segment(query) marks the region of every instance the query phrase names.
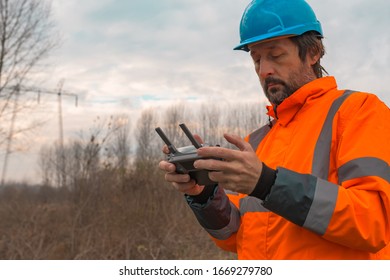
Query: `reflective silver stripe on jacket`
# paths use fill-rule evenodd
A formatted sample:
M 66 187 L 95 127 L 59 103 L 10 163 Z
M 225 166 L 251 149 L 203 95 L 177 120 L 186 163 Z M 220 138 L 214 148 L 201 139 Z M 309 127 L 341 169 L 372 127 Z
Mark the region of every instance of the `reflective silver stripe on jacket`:
M 312 165 L 312 174 L 327 181 L 329 173 L 330 157 L 330 152 L 332 141 L 332 134 L 333 120 L 337 112 L 341 106 L 348 97 L 356 91 L 347 90 L 333 102 L 328 112 L 326 119 L 324 123 L 315 147 Z
M 390 168 L 387 162 L 377 158 L 371 157 L 361 157 L 363 158 L 358 158 L 350 161 L 342 165 L 338 170 L 339 184 L 345 181 L 356 178 L 368 176 L 376 176 L 381 178 L 385 180 L 390 183 Z
M 228 225 L 221 229 L 214 230 L 205 228 L 205 229 L 210 235 L 219 240 L 225 240 L 229 238 L 233 234 L 238 231 L 240 224 L 240 217 L 246 213 L 253 212 L 269 212 L 269 210 L 262 206 L 262 201 L 257 198 L 249 196 L 240 199 L 239 204 L 239 209 L 232 203 L 230 203 L 231 209 L 230 221 Z M 232 195 L 238 195 L 238 193 L 225 190 L 225 193 Z
M 246 196 L 246 197 L 240 199 L 240 205 L 239 209 L 242 216 L 243 215 L 246 213 L 251 212 L 269 212 L 269 210 L 267 209 L 262 205 L 263 201 L 255 197 L 250 196 Z
M 255 152 L 257 149 L 257 148 L 261 142 L 271 129 L 271 126 L 267 125 L 264 125 L 250 134 L 248 143 L 249 142 L 254 150 Z M 274 121 L 273 122 L 274 124 Z
M 338 185 L 329 182 L 321 179 L 317 177 L 317 183 L 315 189 L 314 198 L 311 205 L 306 217 L 303 227 L 307 228 L 321 235 L 325 234 L 327 228 L 332 217 L 338 194 Z

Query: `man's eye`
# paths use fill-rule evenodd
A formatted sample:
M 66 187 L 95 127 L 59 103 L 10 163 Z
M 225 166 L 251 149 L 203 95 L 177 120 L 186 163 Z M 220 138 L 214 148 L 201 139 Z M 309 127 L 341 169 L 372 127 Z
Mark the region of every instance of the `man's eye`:
M 269 56 L 273 59 L 277 59 L 281 57 L 283 55 L 281 54 L 272 54 Z

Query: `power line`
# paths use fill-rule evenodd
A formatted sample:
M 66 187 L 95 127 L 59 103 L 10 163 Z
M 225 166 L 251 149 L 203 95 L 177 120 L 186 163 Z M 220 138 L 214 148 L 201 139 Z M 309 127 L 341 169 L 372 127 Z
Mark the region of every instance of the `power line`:
M 59 142 L 61 154 L 61 166 L 58 168 L 62 168 L 61 177 L 63 177 L 59 179 L 59 183 L 62 187 L 65 183 L 64 164 L 65 160 L 64 149 L 63 123 L 62 106 L 62 96 L 69 96 L 75 98 L 75 106 L 78 107 L 78 96 L 76 93 L 72 93 L 64 91 L 62 89 L 64 81 L 60 80 L 57 91 L 55 91 L 43 88 L 33 87 L 26 87 L 18 85 L 14 86 L 7 87 L 1 88 L 4 89 L 11 90 L 11 96 L 14 91 L 15 97 L 13 110 L 10 127 L 9 134 L 7 138 L 7 144 L 6 153 L 4 159 L 1 182 L 1 186 L 4 186 L 9 156 L 11 152 L 12 141 L 14 130 L 14 124 L 16 119 L 17 109 L 17 105 L 20 93 L 21 92 L 30 92 L 38 94 L 38 104 L 40 101 L 40 94 L 50 94 L 58 96 L 58 110 L 59 132 Z

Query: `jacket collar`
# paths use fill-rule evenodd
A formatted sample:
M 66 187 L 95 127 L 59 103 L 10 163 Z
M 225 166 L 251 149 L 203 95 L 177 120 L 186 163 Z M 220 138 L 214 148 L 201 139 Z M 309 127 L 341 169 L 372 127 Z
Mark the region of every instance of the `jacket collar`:
M 300 88 L 282 102 L 279 106 L 275 107 L 271 106 L 267 106 L 268 114 L 270 116 L 277 119 L 282 126 L 286 126 L 294 117 L 307 101 L 309 99 L 313 99 L 317 98 L 321 96 L 325 93 L 332 89 L 337 88 L 337 86 L 335 78 L 331 76 L 319 78 L 312 81 L 306 84 Z

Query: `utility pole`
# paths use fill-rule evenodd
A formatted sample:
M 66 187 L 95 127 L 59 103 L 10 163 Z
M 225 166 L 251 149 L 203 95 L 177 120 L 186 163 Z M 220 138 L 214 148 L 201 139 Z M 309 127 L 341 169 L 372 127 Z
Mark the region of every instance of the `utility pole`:
M 5 180 L 8 162 L 9 156 L 11 152 L 12 140 L 14 132 L 14 126 L 16 118 L 17 110 L 17 105 L 20 92 L 32 92 L 38 94 L 38 104 L 40 101 L 40 94 L 50 94 L 58 96 L 58 109 L 59 131 L 59 151 L 60 149 L 59 160 L 60 164 L 57 166 L 58 178 L 58 185 L 61 187 L 65 186 L 66 181 L 65 166 L 64 141 L 63 130 L 62 102 L 62 95 L 73 97 L 75 98 L 75 106 L 78 107 L 78 95 L 74 93 L 63 92 L 62 88 L 64 83 L 62 79 L 58 86 L 58 90 L 55 91 L 42 88 L 32 87 L 24 87 L 19 85 L 12 87 L 6 87 L 5 89 L 11 90 L 15 92 L 15 98 L 13 111 L 10 128 L 7 140 L 7 147 L 3 166 L 1 182 L 1 186 L 3 186 Z
M 9 133 L 7 138 L 7 142 L 6 153 L 4 159 L 1 181 L 1 186 L 4 186 L 4 184 L 8 162 L 9 157 L 11 150 L 11 146 L 13 134 L 17 111 L 18 97 L 19 99 L 20 89 L 17 85 L 14 89 L 15 93 L 13 110 L 11 119 L 11 123 Z

